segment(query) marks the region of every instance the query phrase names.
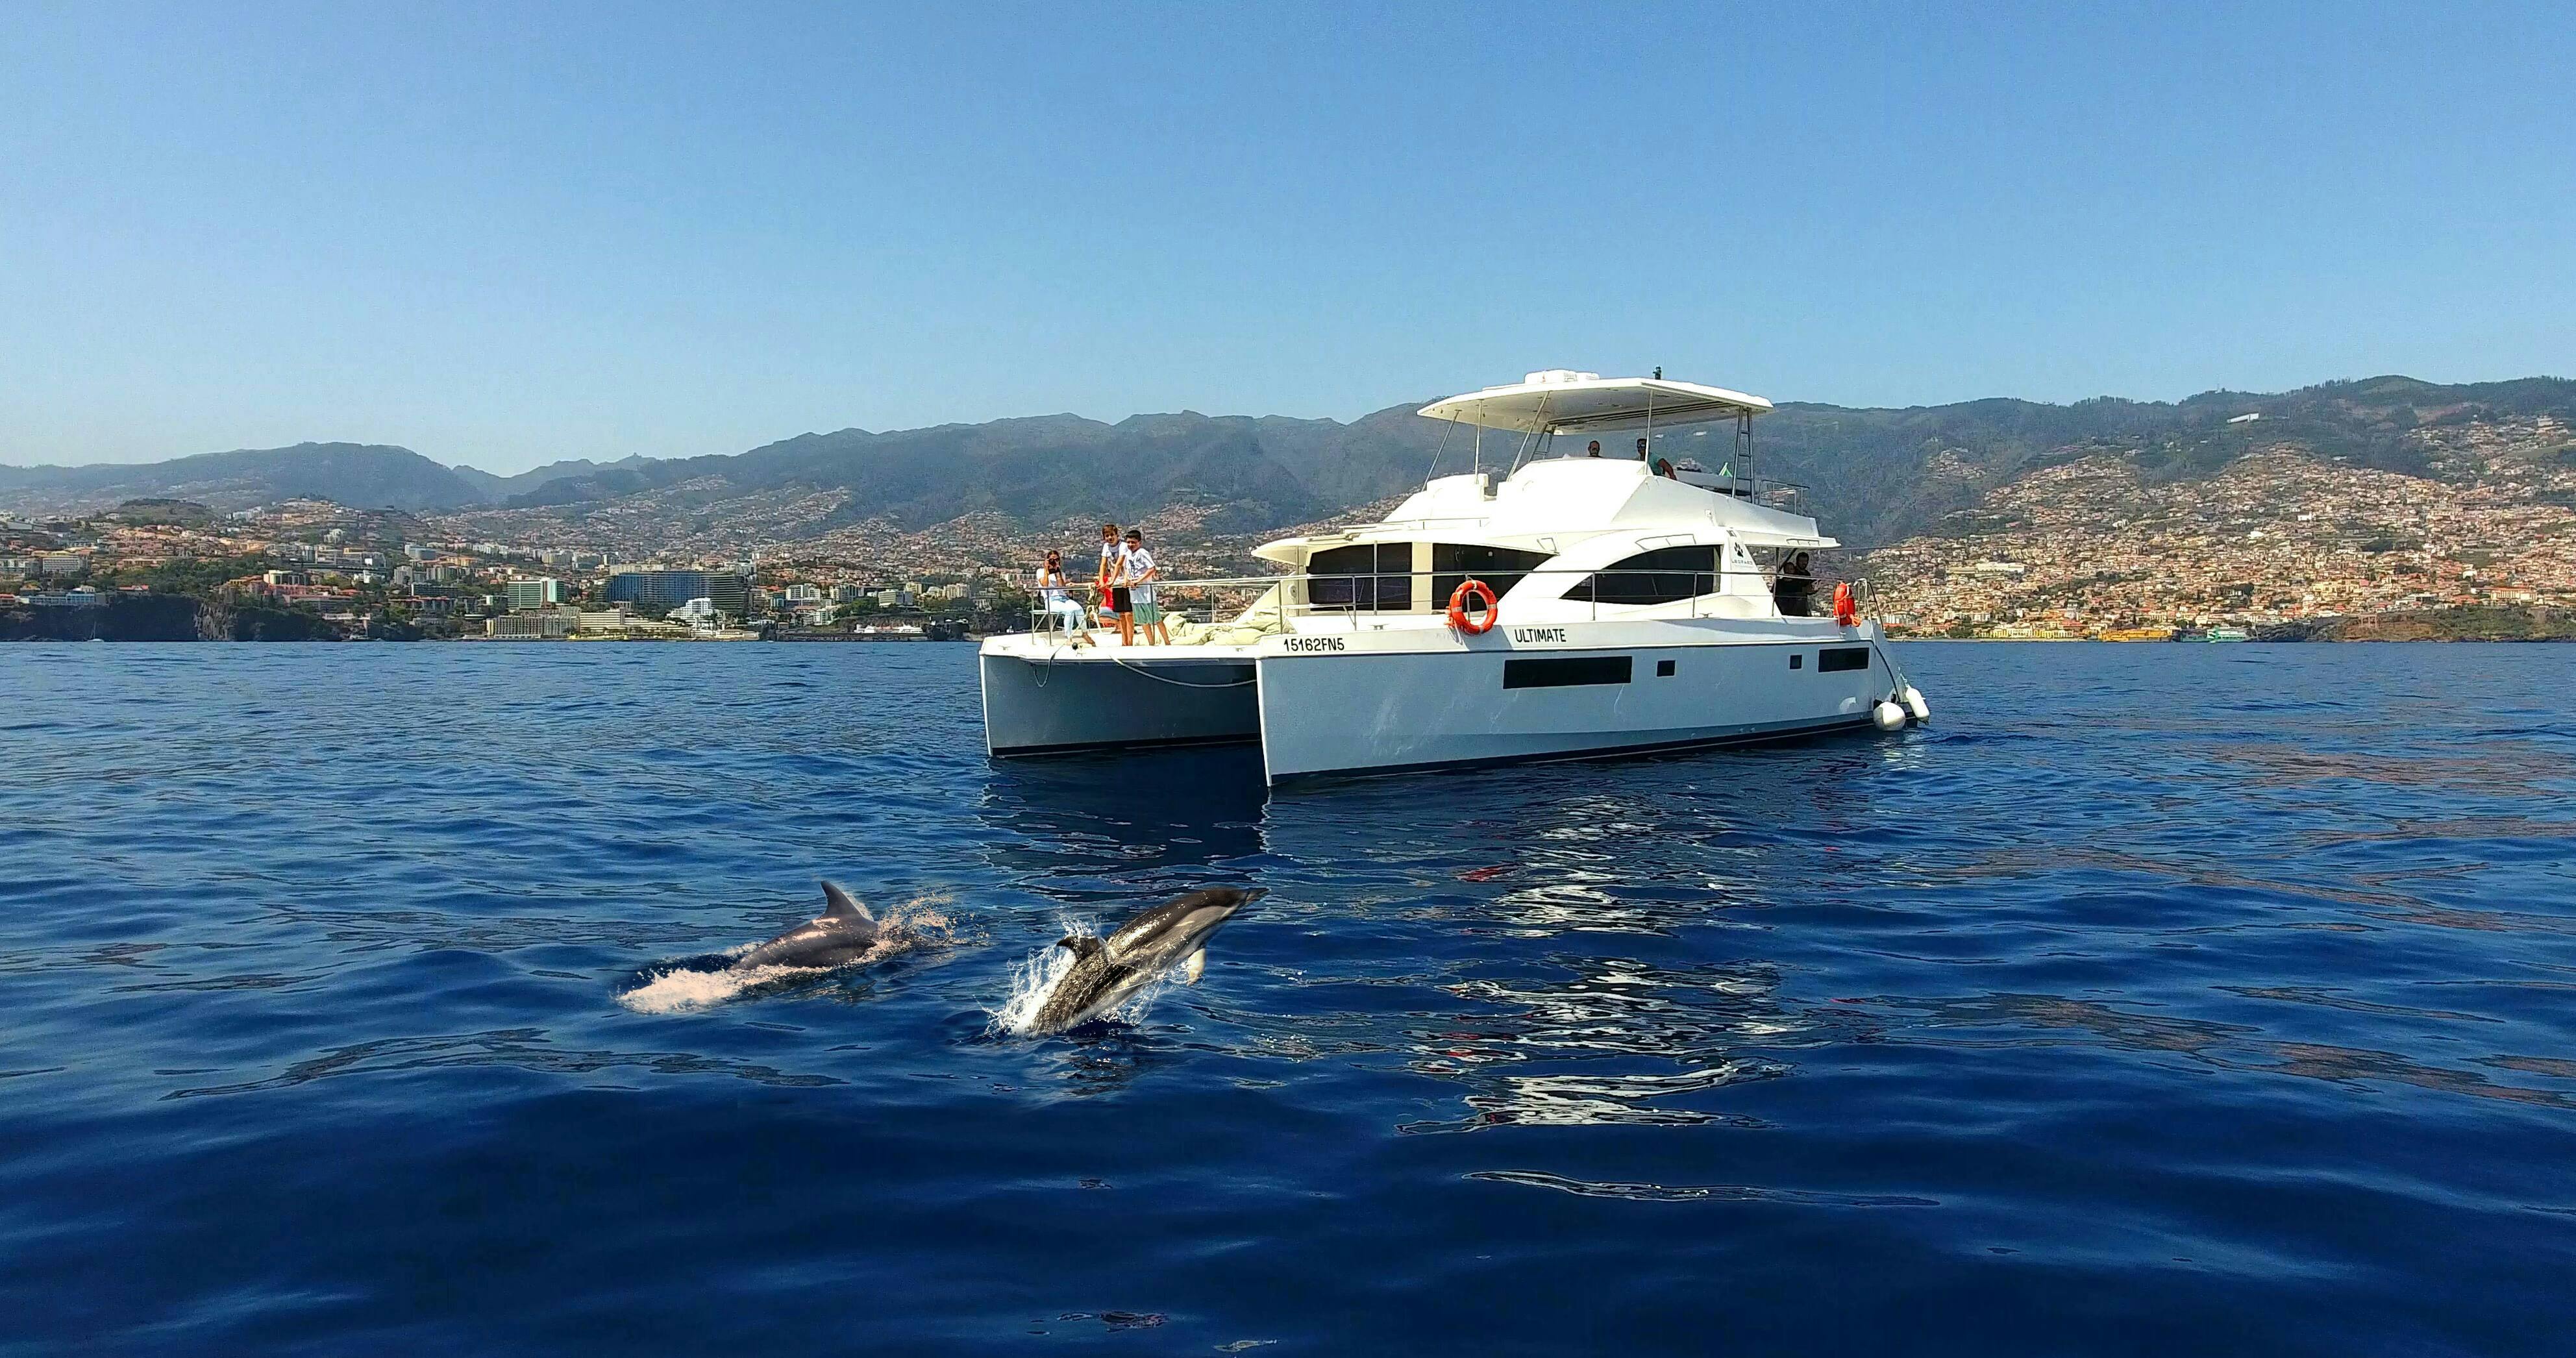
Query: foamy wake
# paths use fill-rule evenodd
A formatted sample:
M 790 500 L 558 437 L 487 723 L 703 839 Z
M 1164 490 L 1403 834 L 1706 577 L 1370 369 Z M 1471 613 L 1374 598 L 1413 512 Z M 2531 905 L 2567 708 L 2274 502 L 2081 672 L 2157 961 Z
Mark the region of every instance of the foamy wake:
M 1011 974 L 1012 988 L 1000 1006 L 989 1011 L 988 1033 L 995 1035 L 1025 1035 L 1058 986 L 1079 961 L 1074 953 L 1051 942 L 1014 967 Z M 1140 1022 L 1167 985 L 1167 979 L 1158 978 L 1100 1016 L 1127 1023 Z M 1063 936 L 1097 936 L 1096 926 L 1089 921 L 1065 917 L 1058 922 Z
M 706 1008 L 767 987 L 847 969 L 870 966 L 913 950 L 950 946 L 954 939 L 954 923 L 938 907 L 947 897 L 927 897 L 887 911 L 882 917 L 878 941 L 865 955 L 836 967 L 820 968 L 767 965 L 750 967 L 730 966 L 715 969 L 678 965 L 647 973 L 644 983 L 618 996 L 619 1004 L 642 1014 L 671 1014 Z M 724 951 L 724 956 L 738 958 L 759 945 L 750 942 Z

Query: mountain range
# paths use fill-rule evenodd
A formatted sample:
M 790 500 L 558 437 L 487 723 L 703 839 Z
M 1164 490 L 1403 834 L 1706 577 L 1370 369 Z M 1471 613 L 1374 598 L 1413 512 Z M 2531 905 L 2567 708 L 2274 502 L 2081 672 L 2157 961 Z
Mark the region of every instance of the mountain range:
M 1107 423 L 1063 414 L 891 432 L 808 433 L 733 455 L 559 462 L 507 478 L 385 445 L 322 443 L 198 455 L 158 463 L 0 469 L 0 510 L 25 515 L 93 511 L 133 498 L 180 498 L 227 510 L 300 496 L 415 513 L 543 508 L 554 521 L 646 508 L 657 514 L 821 495 L 799 533 L 876 520 L 920 530 L 971 514 L 994 514 L 1030 527 L 1096 514 L 1129 519 L 1176 504 L 1196 504 L 1214 532 L 1255 532 L 1321 518 L 1415 488 L 1432 468 L 1464 470 L 1471 432 L 1417 417 L 1411 401 L 1351 421 L 1161 413 Z M 1863 546 L 1926 531 L 2003 484 L 2043 467 L 2109 453 L 2154 482 L 2209 477 L 2254 450 L 2287 445 L 2328 460 L 2414 475 L 2433 474 L 2423 430 L 2444 425 L 2550 417 L 2576 424 L 2576 382 L 2548 377 L 2451 386 L 2390 375 L 2271 394 L 2214 391 L 2172 403 L 2103 398 L 2060 405 L 2001 398 L 1903 409 L 1788 403 L 1756 424 L 1763 472 L 1808 484 L 1808 507 L 1847 542 Z M 1715 467 L 1727 448 L 1722 428 L 1698 460 Z M 1487 461 L 1509 453 L 1510 438 L 1487 434 Z

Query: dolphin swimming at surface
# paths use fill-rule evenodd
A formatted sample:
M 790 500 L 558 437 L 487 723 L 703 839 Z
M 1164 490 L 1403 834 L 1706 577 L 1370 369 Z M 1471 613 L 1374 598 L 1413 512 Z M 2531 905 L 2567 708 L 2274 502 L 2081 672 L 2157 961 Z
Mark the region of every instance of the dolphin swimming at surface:
M 835 883 L 822 881 L 826 907 L 824 913 L 750 949 L 731 964 L 734 969 L 768 966 L 827 968 L 858 960 L 878 945 L 883 931 L 873 915 Z
M 1266 889 L 1223 889 L 1196 891 L 1139 914 L 1105 938 L 1082 935 L 1066 936 L 1055 945 L 1075 953 L 1076 965 L 1061 978 L 1025 1030 L 1033 1034 L 1050 1034 L 1073 1028 L 1112 1009 L 1177 964 L 1185 968 L 1185 981 L 1195 984 L 1204 969 L 1206 938 L 1244 906 L 1268 894 Z

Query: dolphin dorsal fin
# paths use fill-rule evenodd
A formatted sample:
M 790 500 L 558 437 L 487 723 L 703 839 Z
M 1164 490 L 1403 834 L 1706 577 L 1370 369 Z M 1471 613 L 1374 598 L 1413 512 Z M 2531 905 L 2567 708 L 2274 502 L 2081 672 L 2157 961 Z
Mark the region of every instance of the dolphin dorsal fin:
M 826 902 L 826 909 L 822 917 L 828 919 L 855 919 L 874 923 L 874 917 L 866 907 L 853 899 L 838 885 L 825 879 L 821 884 Z

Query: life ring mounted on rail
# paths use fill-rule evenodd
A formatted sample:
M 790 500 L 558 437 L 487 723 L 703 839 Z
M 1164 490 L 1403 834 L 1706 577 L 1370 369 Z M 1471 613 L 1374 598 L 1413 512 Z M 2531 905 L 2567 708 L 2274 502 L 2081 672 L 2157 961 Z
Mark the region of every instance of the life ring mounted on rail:
M 1839 582 L 1835 587 L 1833 598 L 1833 615 L 1837 623 L 1844 626 L 1853 626 L 1859 622 L 1858 606 L 1850 582 Z
M 1476 635 L 1490 631 L 1498 619 L 1498 600 L 1493 590 L 1480 580 L 1470 578 L 1463 581 L 1453 592 L 1448 602 L 1447 617 L 1450 626 L 1463 634 Z M 1481 616 L 1471 617 L 1467 608 L 1471 597 L 1480 600 Z

